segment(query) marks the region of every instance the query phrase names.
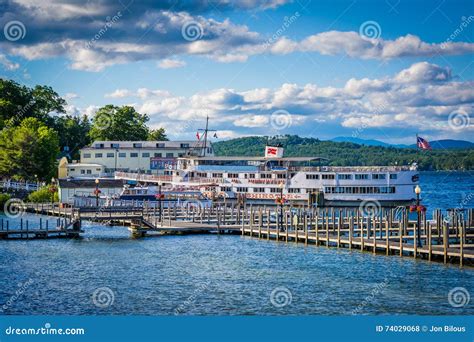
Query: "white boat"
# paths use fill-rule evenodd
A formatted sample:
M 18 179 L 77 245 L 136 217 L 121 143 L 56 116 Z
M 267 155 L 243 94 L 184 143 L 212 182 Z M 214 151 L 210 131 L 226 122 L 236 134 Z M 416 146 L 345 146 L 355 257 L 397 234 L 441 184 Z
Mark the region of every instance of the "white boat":
M 408 166 L 358 166 L 354 167 L 322 166 L 326 159 L 317 157 L 283 157 L 283 149 L 279 147 L 267 147 L 267 149 L 277 149 L 276 153 L 262 157 L 206 157 L 190 156 L 177 159 L 176 167 L 173 171 L 170 184 L 174 187 L 187 188 L 200 188 L 205 197 L 209 198 L 246 199 L 246 200 L 273 203 L 282 197 L 286 202 L 307 203 L 318 205 L 358 205 L 363 201 L 378 201 L 382 205 L 402 205 L 412 203 L 415 197 L 414 189 L 418 182 L 419 176 L 416 164 Z

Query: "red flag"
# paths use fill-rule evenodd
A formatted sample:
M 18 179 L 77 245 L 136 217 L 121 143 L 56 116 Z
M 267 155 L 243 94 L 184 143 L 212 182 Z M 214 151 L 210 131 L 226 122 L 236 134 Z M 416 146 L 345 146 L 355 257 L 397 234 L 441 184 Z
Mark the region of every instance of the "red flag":
M 198 131 L 196 134 L 197 139 L 200 140 L 200 136 Z
M 417 147 L 422 149 L 425 150 L 430 150 L 432 149 L 428 141 L 422 138 L 417 136 Z

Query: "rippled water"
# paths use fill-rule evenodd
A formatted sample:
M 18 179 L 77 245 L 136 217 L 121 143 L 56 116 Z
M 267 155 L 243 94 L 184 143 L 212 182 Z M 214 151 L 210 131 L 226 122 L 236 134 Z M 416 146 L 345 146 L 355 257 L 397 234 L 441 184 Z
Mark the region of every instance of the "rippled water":
M 108 227 L 84 223 L 86 233 L 82 239 L 66 240 L 0 241 L 0 304 L 4 314 L 141 314 L 150 315 L 197 314 L 201 315 L 322 314 L 474 314 L 473 300 L 465 306 L 455 308 L 448 300 L 448 292 L 457 287 L 464 288 L 473 295 L 474 269 L 397 257 L 309 245 L 269 241 L 235 235 L 206 235 L 151 237 L 135 240 L 130 238 L 125 227 Z M 463 201 L 463 194 L 473 190 L 472 174 L 450 175 L 436 173 L 421 177 L 424 199 L 428 205 L 448 203 L 446 196 L 452 196 L 451 200 Z M 442 184 L 447 190 L 436 190 Z M 446 177 L 441 184 L 441 176 Z

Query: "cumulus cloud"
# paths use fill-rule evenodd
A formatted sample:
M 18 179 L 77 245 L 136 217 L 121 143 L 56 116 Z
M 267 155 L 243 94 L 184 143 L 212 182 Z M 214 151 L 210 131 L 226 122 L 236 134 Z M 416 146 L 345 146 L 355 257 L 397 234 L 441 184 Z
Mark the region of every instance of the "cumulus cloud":
M 125 93 L 142 100 L 137 103 L 137 110 L 150 116 L 152 126 L 166 125 L 174 133 L 177 138 L 201 128 L 206 116 L 210 116 L 213 126 L 237 134 L 278 134 L 304 131 L 308 134 L 317 135 L 323 133 L 322 126 L 350 130 L 390 129 L 391 134 L 398 134 L 407 130 L 420 131 L 432 130 L 440 133 L 449 129 L 447 117 L 453 112 L 461 111 L 467 115 L 473 116 L 474 94 L 471 90 L 474 85 L 471 81 L 461 82 L 455 81 L 450 69 L 437 65 L 423 62 L 414 64 L 390 77 L 379 79 L 350 79 L 341 87 L 321 87 L 315 84 L 300 85 L 286 83 L 275 89 L 265 88 L 250 89 L 245 91 L 223 88 L 195 94 L 188 97 L 174 95 L 166 91 L 148 89 L 130 90 Z M 272 123 L 272 112 L 288 111 L 290 122 L 283 131 L 276 130 Z
M 0 65 L 2 65 L 5 69 L 9 71 L 13 71 L 19 68 L 21 66 L 17 63 L 15 63 L 9 60 L 5 55 L 1 54 L 0 55 Z

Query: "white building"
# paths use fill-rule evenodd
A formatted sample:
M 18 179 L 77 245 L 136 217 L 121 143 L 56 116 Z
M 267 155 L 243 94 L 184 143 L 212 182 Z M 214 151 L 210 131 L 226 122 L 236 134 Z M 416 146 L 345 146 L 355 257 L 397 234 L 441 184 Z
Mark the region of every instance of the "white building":
M 80 163 L 83 164 L 99 165 L 104 166 L 104 174 L 110 174 L 115 171 L 134 172 L 138 172 L 152 174 L 165 174 L 175 166 L 176 158 L 188 156 L 213 156 L 214 152 L 210 143 L 204 148 L 203 143 L 198 141 L 95 141 L 91 146 L 81 149 L 80 154 Z

